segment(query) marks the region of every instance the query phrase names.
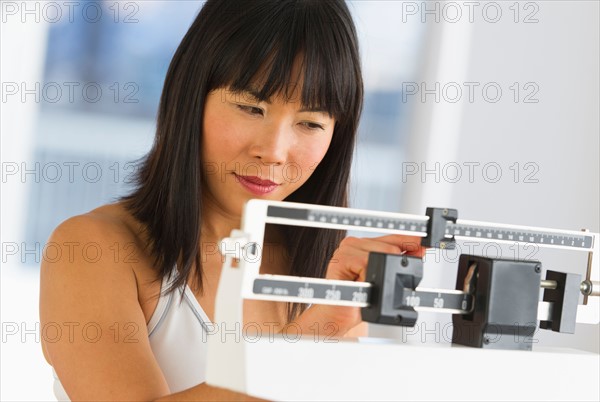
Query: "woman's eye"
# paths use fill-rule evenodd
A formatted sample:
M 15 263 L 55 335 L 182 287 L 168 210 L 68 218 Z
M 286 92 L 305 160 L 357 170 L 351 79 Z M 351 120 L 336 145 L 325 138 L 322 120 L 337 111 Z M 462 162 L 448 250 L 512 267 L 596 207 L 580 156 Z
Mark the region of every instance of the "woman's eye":
M 237 107 L 241 110 L 252 115 L 263 115 L 263 110 L 257 107 L 245 105 L 242 105 L 238 104 Z
M 325 130 L 324 126 L 316 123 L 310 122 L 302 122 L 301 124 L 305 126 L 307 128 L 311 130 Z

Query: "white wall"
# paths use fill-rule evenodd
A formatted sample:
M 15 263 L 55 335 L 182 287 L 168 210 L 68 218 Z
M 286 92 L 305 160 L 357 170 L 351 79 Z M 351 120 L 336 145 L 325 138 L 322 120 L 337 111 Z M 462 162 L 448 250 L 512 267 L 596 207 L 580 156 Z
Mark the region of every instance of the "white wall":
M 425 163 L 428 169 L 435 170 L 435 162 L 440 162 L 439 175 L 406 175 L 402 211 L 422 214 L 426 206 L 458 208 L 459 218 L 575 230 L 586 228 L 594 232 L 599 232 L 599 48 L 599 3 L 586 1 L 539 1 L 519 4 L 520 12 L 515 24 L 514 2 L 499 2 L 503 16 L 495 24 L 485 20 L 481 7 L 475 9 L 471 23 L 465 14 L 459 23 L 444 23 L 443 5 L 440 11 L 440 23 L 434 23 L 434 16 L 425 15 L 432 29 L 430 52 L 422 77 L 428 89 L 434 88 L 436 81 L 440 83 L 440 100 L 436 103 L 433 95 L 428 95 L 424 101 L 415 95 L 418 119 L 411 134 L 413 138 L 406 163 Z M 563 344 L 598 351 L 598 326 L 579 325 L 575 336 L 540 331 L 536 336 L 545 344 Z M 538 251 L 533 258 L 541 259 L 545 268 L 584 273 L 587 255 Z M 456 264 L 426 264 L 423 285 L 454 287 Z M 441 55 L 456 48 L 455 57 L 462 57 L 467 42 L 448 44 L 446 32 L 459 30 L 462 23 L 463 30 L 470 32 L 467 71 L 460 69 L 460 61 L 445 62 Z M 455 93 L 443 90 L 444 85 L 454 81 L 463 89 L 463 98 L 454 104 Z M 478 83 L 472 102 L 468 99 L 467 88 L 462 82 Z M 422 314 L 422 319 L 427 322 L 450 320 L 450 316 L 440 317 Z M 497 103 L 490 102 L 495 95 L 492 87 L 501 87 L 502 95 Z M 537 93 L 530 100 L 538 99 L 538 103 L 526 103 L 524 97 L 537 88 Z M 512 84 L 520 82 L 519 100 L 515 102 Z M 468 162 L 475 162 L 472 180 L 469 180 Z M 462 168 L 462 177 L 457 181 L 455 163 Z M 487 101 L 481 89 L 490 82 Z M 390 330 L 377 327 L 371 332 L 378 334 Z M 492 8 L 487 13 L 488 20 L 496 19 Z M 539 22 L 523 23 L 527 15 Z M 515 177 L 515 161 L 519 163 L 519 178 Z M 496 181 L 496 171 L 499 166 L 502 174 Z M 455 17 L 448 8 L 447 20 Z M 482 170 L 489 163 L 487 172 Z

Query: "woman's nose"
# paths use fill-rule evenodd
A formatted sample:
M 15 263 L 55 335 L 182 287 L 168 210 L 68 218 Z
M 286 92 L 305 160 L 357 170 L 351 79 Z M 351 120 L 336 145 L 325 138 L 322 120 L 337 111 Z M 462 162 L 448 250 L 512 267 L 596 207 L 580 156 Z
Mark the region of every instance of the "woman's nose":
M 252 157 L 259 159 L 263 164 L 282 165 L 286 162 L 291 144 L 291 128 L 283 123 L 269 125 L 263 128 L 262 132 L 256 136 L 250 147 L 250 153 Z

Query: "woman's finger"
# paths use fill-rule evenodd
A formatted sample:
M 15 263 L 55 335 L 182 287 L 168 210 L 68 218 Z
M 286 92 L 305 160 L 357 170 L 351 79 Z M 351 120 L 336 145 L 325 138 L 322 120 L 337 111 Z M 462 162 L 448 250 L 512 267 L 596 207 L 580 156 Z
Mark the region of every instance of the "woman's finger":
M 409 255 L 423 257 L 427 248 L 420 245 L 421 237 L 403 235 L 386 235 L 381 237 L 355 239 L 359 241 L 355 243 L 358 248 L 360 248 L 365 251 L 386 253 L 391 254 L 398 254 L 405 253 Z M 392 246 L 392 247 L 385 246 L 387 245 Z

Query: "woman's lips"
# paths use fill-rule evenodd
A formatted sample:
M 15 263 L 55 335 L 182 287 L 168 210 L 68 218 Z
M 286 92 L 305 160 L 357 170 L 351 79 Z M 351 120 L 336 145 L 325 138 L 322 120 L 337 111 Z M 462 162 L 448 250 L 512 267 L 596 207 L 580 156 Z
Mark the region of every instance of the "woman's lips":
M 240 184 L 247 190 L 252 193 L 256 195 L 262 195 L 270 193 L 274 191 L 274 190 L 280 185 L 276 183 L 269 180 L 263 180 L 258 177 L 254 176 L 243 176 L 234 174 Z

